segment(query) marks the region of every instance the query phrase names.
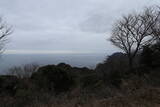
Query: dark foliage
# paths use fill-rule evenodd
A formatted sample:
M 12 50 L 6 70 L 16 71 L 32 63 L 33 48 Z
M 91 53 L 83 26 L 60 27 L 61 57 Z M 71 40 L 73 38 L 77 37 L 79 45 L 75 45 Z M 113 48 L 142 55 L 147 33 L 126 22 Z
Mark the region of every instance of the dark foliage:
M 40 89 L 45 89 L 49 91 L 55 91 L 53 92 L 58 93 L 70 90 L 74 85 L 74 81 L 72 76 L 67 73 L 69 72 L 66 72 L 66 68 L 67 70 L 71 67 L 69 66 L 64 64 L 60 64 L 56 66 L 54 65 L 49 65 L 42 67 L 39 68 L 38 71 L 32 74 L 31 78 L 35 83 L 36 84 L 37 84 Z
M 143 49 L 143 50 L 141 54 L 140 63 L 144 66 L 149 67 L 153 69 L 154 68 L 159 68 L 160 66 L 160 43 L 156 43 L 156 44 L 149 46 L 145 46 Z
M 129 70 L 127 56 L 125 54 L 121 53 L 116 53 L 112 54 L 113 55 L 107 57 L 107 59 L 103 62 L 105 63 L 98 64 L 95 70 L 98 74 L 99 75 L 100 75 L 106 85 L 110 85 L 112 86 L 119 87 L 120 84 L 122 79 L 125 78 L 125 75 L 128 71 Z
M 0 76 L 0 95 L 4 95 L 2 94 L 7 95 L 5 94 L 14 95 L 15 94 L 18 82 L 18 81 L 17 77 L 13 76 L 8 76 L 10 75 L 6 76 Z

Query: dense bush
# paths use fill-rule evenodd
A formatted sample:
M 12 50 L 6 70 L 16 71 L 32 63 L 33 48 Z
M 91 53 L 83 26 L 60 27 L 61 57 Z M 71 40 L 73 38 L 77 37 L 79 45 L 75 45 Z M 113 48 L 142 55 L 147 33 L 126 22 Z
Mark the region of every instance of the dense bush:
M 7 95 L 5 94 L 9 95 L 7 94 L 11 95 L 14 95 L 16 91 L 18 82 L 19 82 L 18 78 L 14 76 L 8 76 L 10 75 L 6 76 L 0 76 L 0 95 L 4 95 L 2 94 Z
M 110 84 L 110 86 L 119 87 L 120 84 L 122 79 L 126 77 L 125 76 L 129 69 L 128 64 L 128 60 L 125 54 L 121 53 L 115 53 L 107 57 L 107 59 L 102 63 L 98 64 L 96 68 L 95 69 L 95 70 L 100 77 L 101 77 L 105 84 L 109 86 Z
M 56 65 L 46 65 L 48 66 L 40 67 L 38 70 L 38 71 L 32 74 L 31 78 L 35 83 L 36 84 L 37 84 L 40 89 L 45 89 L 49 91 L 54 91 L 52 92 L 58 93 L 70 90 L 74 85 L 75 82 L 72 76 L 67 73 L 69 72 L 66 72 L 66 70 L 68 66 L 62 65 L 54 66 Z M 64 67 L 61 67 L 62 66 Z
M 143 66 L 149 67 L 153 69 L 159 67 L 160 67 L 160 43 L 156 43 L 156 44 L 150 46 L 146 46 L 144 47 L 142 52 L 141 55 L 140 61 Z

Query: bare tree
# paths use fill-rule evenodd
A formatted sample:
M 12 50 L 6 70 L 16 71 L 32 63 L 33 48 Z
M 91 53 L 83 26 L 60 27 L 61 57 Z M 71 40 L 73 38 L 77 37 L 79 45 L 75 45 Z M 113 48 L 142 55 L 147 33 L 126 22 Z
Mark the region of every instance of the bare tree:
M 151 44 L 155 39 L 154 40 L 153 32 L 152 28 L 154 27 L 156 23 L 160 16 L 160 14 L 153 14 L 155 13 L 153 9 L 152 8 L 148 8 L 146 9 L 142 13 L 136 14 L 129 14 L 128 16 L 124 16 L 121 20 L 117 21 L 117 22 L 113 28 L 112 35 L 110 39 L 110 40 L 113 44 L 114 45 L 123 50 L 127 55 L 129 60 L 129 65 L 131 69 L 133 65 L 133 61 L 138 52 L 142 49 L 143 46 Z
M 33 73 L 37 71 L 35 70 L 37 70 L 39 66 L 40 65 L 36 64 L 32 63 L 34 64 L 28 64 L 21 66 L 16 66 L 9 69 L 7 73 L 9 75 L 14 75 L 18 77 L 19 78 L 29 78 L 32 74 Z
M 152 17 L 157 17 L 157 20 L 156 23 L 152 27 L 151 29 L 153 33 L 153 36 L 156 38 L 156 42 L 160 42 L 160 17 L 159 17 L 159 14 L 160 14 L 160 7 L 158 6 L 152 8 L 152 11 L 150 11 L 150 14 Z M 150 10 L 151 10 L 151 9 Z
M 5 23 L 1 17 L 0 20 L 0 51 L 2 54 L 4 46 L 7 40 L 8 34 L 9 36 L 12 32 L 12 28 L 6 24 L 6 21 Z

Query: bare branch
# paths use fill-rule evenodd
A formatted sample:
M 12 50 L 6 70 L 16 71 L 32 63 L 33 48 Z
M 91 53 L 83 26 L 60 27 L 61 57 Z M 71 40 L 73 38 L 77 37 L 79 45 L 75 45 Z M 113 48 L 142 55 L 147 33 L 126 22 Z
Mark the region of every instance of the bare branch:
M 143 46 L 152 44 L 155 40 L 155 36 L 152 35 L 156 35 L 159 39 L 160 40 L 160 9 L 154 8 L 146 8 L 142 13 L 136 14 L 131 14 L 127 16 L 125 16 L 119 21 L 117 21 L 117 22 L 113 28 L 112 32 L 112 36 L 111 36 L 110 40 L 113 44 L 114 45 L 123 50 L 128 56 L 131 61 L 142 48 Z
M 2 19 L 1 17 L 0 19 L 0 53 L 4 52 L 3 51 L 4 45 L 5 45 L 7 40 L 8 40 L 8 35 L 10 35 L 13 31 L 12 32 L 12 27 L 7 25 Z

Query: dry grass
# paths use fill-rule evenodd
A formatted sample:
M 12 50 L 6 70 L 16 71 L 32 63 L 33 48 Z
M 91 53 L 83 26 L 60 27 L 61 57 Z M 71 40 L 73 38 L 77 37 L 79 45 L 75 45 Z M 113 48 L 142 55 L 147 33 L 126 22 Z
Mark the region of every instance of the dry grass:
M 31 103 L 27 100 L 25 100 L 20 103 L 21 105 L 19 105 L 18 101 L 17 103 L 18 99 L 11 97 L 0 97 L 1 102 L 0 103 L 0 107 L 22 107 L 22 106 L 25 107 L 160 107 L 160 88 L 151 88 L 147 87 L 149 88 L 144 88 L 138 89 L 133 92 L 129 94 L 125 93 L 121 93 L 114 95 L 116 96 L 105 98 L 100 98 L 95 96 L 83 95 L 77 92 L 74 93 L 78 95 L 72 95 L 72 96 L 65 94 L 58 97 L 47 95 L 47 97 L 40 96 L 42 97 L 40 101 L 38 98 Z
M 158 88 L 150 88 L 146 89 L 141 89 L 137 90 L 133 93 L 129 95 L 124 95 L 120 94 L 116 96 L 105 99 L 99 99 L 95 97 L 91 97 L 86 99 L 86 98 L 81 97 L 71 98 L 73 99 L 68 99 L 64 97 L 60 99 L 58 98 L 54 98 L 49 100 L 48 104 L 41 104 L 40 102 L 36 102 L 31 106 L 34 107 L 160 107 L 160 89 Z M 85 98 L 85 102 L 84 100 Z

